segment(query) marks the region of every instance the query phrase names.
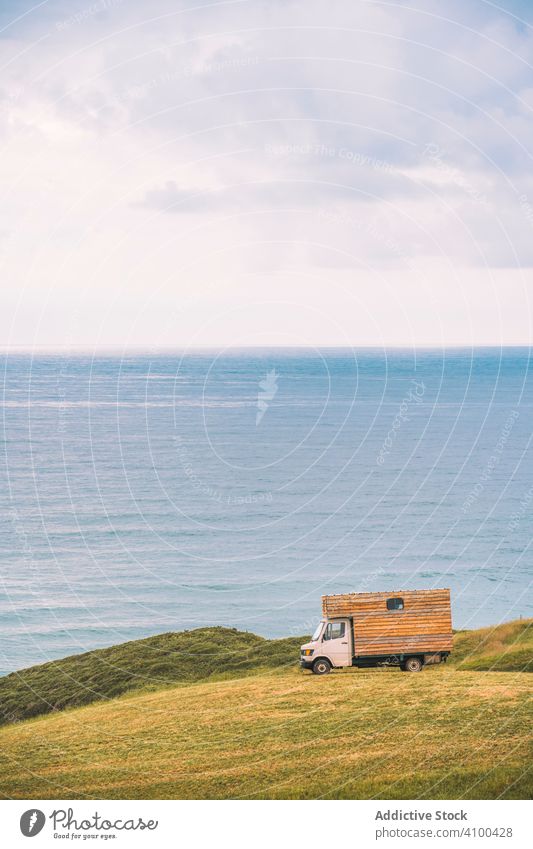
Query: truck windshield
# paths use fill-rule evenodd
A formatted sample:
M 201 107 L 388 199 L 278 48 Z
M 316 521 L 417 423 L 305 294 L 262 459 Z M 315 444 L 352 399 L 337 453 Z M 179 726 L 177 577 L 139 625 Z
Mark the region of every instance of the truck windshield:
M 319 637 L 323 627 L 324 623 L 322 620 L 317 626 L 313 635 L 311 639 L 311 641 L 316 641 Z

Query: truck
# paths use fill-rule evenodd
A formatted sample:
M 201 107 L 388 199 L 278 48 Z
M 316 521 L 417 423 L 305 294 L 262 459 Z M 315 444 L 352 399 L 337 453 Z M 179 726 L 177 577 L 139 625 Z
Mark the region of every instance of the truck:
M 445 662 L 452 649 L 452 627 L 450 589 L 440 589 L 395 591 L 391 592 L 366 592 L 322 596 L 322 618 L 309 642 L 301 646 L 300 665 L 318 675 L 324 675 L 335 669 L 349 666 L 363 668 L 379 666 L 397 666 L 403 671 L 419 672 L 427 665 Z

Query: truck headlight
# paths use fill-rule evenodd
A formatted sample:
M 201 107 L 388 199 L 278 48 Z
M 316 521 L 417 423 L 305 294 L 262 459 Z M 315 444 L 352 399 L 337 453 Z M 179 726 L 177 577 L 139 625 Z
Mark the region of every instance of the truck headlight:
M 301 651 L 304 656 L 312 656 L 314 652 L 314 650 L 310 649 L 306 649 Z

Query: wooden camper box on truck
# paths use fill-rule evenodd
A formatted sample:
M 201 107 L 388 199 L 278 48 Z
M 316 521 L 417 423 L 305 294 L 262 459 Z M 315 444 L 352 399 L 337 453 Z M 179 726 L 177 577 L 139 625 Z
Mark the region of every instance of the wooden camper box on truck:
M 322 600 L 323 615 L 329 620 L 341 617 L 351 618 L 353 628 L 353 648 L 354 658 L 418 655 L 425 655 L 425 663 L 434 662 L 452 650 L 452 628 L 450 589 L 432 589 L 390 592 L 358 593 L 324 596 Z

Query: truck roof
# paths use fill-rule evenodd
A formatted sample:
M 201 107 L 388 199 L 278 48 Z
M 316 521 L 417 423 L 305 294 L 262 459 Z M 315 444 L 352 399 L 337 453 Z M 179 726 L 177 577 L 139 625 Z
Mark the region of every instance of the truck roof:
M 356 592 L 324 595 L 323 598 L 338 598 L 350 596 L 355 596 L 359 597 L 366 596 L 372 597 L 379 596 L 385 596 L 389 597 L 395 595 L 418 593 L 433 593 L 450 592 L 450 588 L 433 588 L 429 589 L 421 589 L 417 590 L 409 589 L 395 589 L 383 591 L 363 592 Z
M 412 590 L 392 590 L 375 592 L 353 593 L 326 595 L 322 597 L 322 611 L 324 615 L 333 617 L 337 616 L 350 615 L 354 611 L 373 606 L 379 608 L 392 598 L 400 598 L 408 603 L 409 609 L 425 608 L 428 604 L 432 607 L 450 608 L 450 588 L 436 588 L 434 589 Z

